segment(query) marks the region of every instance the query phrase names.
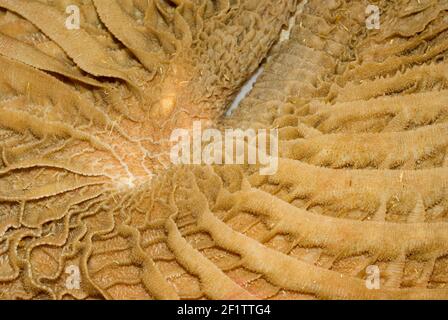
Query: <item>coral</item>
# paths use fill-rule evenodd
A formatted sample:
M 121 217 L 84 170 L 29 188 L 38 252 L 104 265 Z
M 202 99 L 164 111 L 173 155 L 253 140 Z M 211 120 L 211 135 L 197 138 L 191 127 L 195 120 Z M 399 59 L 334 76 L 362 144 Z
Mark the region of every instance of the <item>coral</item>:
M 447 2 L 443 0 L 415 0 L 373 1 L 381 10 L 381 29 L 368 31 L 365 24 L 367 1 L 333 0 L 238 0 L 0 0 L 0 299 L 448 299 L 448 139 Z M 170 135 L 174 129 L 189 129 L 195 120 L 223 131 L 228 128 L 279 129 L 278 172 L 263 177 L 257 165 L 173 165 L 170 161 Z M 253 89 L 231 116 L 223 115 L 240 88 L 262 63 L 264 68 Z M 68 4 L 80 8 L 80 28 L 70 29 L 65 27 Z M 366 287 L 367 269 L 373 265 L 380 269 L 380 289 Z M 80 270 L 80 287 L 67 287 L 72 266 Z M 289 39 L 282 37 L 290 21 Z

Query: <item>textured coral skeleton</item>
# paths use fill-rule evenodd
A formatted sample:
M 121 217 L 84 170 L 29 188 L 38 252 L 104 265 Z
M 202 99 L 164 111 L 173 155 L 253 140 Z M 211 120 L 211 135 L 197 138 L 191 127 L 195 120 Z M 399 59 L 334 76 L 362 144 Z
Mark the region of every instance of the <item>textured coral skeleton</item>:
M 448 299 L 448 1 L 444 0 L 307 0 L 4 0 L 0 4 L 0 299 Z M 174 128 L 188 128 L 198 119 L 211 128 L 279 128 L 279 167 L 275 175 L 261 176 L 256 165 L 174 166 L 169 162 L 170 134 Z M 264 68 L 253 89 L 230 117 L 223 116 L 239 89 L 263 62 Z M 381 29 L 366 29 L 366 8 L 371 3 L 381 9 Z M 80 29 L 64 28 L 69 4 L 81 8 Z M 380 268 L 380 289 L 367 288 L 367 267 Z M 80 269 L 80 286 L 67 286 L 67 267 Z M 280 40 L 289 26 L 289 38 Z

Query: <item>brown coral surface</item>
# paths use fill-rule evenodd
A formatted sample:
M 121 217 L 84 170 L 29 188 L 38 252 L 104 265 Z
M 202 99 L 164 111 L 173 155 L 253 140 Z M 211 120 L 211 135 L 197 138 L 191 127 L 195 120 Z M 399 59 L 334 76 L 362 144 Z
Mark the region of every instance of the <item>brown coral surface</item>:
M 448 299 L 448 5 L 446 0 L 418 0 L 371 1 L 381 9 L 381 29 L 366 29 L 366 0 L 192 0 L 0 0 L 0 299 L 360 299 Z M 195 120 L 222 130 L 228 128 L 279 129 L 279 167 L 274 175 L 261 176 L 257 165 L 171 165 L 169 157 L 171 132 L 178 128 L 190 128 Z M 237 92 L 262 63 L 264 68 L 254 87 L 231 117 L 223 115 Z M 80 9 L 80 28 L 66 28 L 67 7 L 73 5 Z M 380 288 L 366 286 L 369 265 L 380 270 Z M 80 287 L 66 286 L 72 267 L 80 268 Z

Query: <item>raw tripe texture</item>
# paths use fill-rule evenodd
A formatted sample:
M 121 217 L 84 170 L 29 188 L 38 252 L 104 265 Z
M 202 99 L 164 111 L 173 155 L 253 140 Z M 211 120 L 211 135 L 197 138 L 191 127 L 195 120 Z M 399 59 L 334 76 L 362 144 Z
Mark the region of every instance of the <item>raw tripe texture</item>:
M 176 1 L 154 0 L 0 0 L 0 275 L 0 298 L 49 299 L 393 299 L 448 298 L 448 64 L 447 1 L 373 1 L 381 10 L 381 30 L 368 30 L 365 25 L 367 0 L 308 0 L 296 16 L 289 40 L 276 44 L 281 31 L 298 8 L 296 0 L 194 0 Z M 279 170 L 271 176 L 260 176 L 257 165 L 173 166 L 169 162 L 170 134 L 175 128 L 190 128 L 195 120 L 220 128 L 279 128 Z M 231 118 L 221 116 L 243 83 L 269 55 L 262 75 Z M 66 6 L 72 4 L 81 8 L 80 30 L 65 29 Z M 367 266 L 378 265 L 382 282 L 379 290 L 369 290 L 365 283 Z M 81 268 L 81 288 L 69 288 L 66 284 L 68 266 Z

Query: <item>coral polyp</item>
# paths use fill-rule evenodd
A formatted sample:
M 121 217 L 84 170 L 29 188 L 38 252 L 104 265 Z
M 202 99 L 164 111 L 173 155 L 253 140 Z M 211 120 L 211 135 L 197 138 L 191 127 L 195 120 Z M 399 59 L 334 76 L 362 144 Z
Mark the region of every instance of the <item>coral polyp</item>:
M 448 299 L 448 155 L 447 2 L 419 0 L 369 1 L 331 0 L 70 0 L 0 0 L 0 241 L 0 299 Z M 174 130 L 191 130 L 197 122 L 224 135 L 225 130 L 278 130 L 277 169 L 269 174 L 260 174 L 260 164 L 176 164 L 170 159 Z M 230 116 L 225 113 L 243 85 L 255 73 L 259 76 L 250 92 Z M 378 8 L 381 23 L 371 27 L 368 8 Z M 377 271 L 375 288 L 368 285 L 372 269 Z M 271 139 L 265 147 L 274 150 Z

